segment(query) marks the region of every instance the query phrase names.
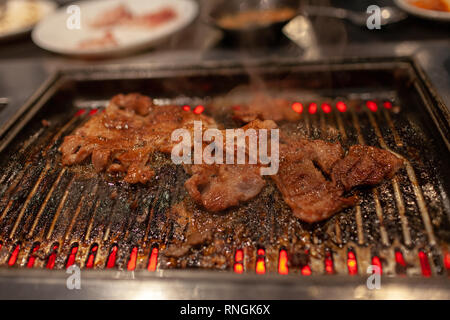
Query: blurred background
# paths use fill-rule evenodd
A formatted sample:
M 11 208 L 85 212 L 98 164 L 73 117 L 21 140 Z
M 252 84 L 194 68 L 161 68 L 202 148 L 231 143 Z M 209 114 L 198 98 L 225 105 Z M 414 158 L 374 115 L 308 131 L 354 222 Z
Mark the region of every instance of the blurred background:
M 227 1 L 215 0 L 192 0 L 198 3 L 199 13 L 188 25 L 164 38 L 156 45 L 112 56 L 61 55 L 41 48 L 33 42 L 29 32 L 8 36 L 1 36 L 1 21 L 0 29 L 0 104 L 4 110 L 0 115 L 0 119 L 5 119 L 32 94 L 54 70 L 61 67 L 106 64 L 149 63 L 194 63 L 199 61 L 246 60 L 293 58 L 303 61 L 348 57 L 377 56 L 413 56 L 419 60 L 437 87 L 442 89 L 444 100 L 449 101 L 449 87 L 450 59 L 449 55 L 450 23 L 436 19 L 426 19 L 400 9 L 397 1 L 385 0 L 313 0 L 291 1 L 274 0 L 246 1 L 239 0 Z M 241 30 L 227 30 L 218 23 L 221 14 L 241 12 L 253 7 L 256 3 L 262 7 L 295 7 L 293 14 L 267 24 L 261 22 L 262 27 L 248 33 Z M 392 8 L 387 21 L 380 29 L 368 29 L 365 23 L 368 16 L 365 12 L 370 5 Z M 58 7 L 70 5 L 71 1 L 58 0 L 54 2 Z M 327 9 L 346 9 L 351 11 L 343 12 L 334 12 Z M 264 15 L 257 15 L 255 20 L 264 19 Z M 8 1 L 1 0 L 3 4 Z

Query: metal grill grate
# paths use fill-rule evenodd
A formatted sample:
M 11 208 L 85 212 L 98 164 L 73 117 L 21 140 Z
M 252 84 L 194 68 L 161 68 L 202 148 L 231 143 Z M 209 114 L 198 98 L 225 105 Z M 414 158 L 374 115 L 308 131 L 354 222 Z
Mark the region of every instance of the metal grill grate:
M 117 186 L 95 175 L 81 174 L 79 168 L 61 168 L 57 149 L 63 137 L 98 111 L 81 109 L 68 120 L 38 129 L 21 145 L 4 167 L 0 180 L 0 266 L 9 267 L 63 269 L 73 264 L 89 269 L 117 268 L 127 270 L 146 269 L 151 272 L 161 268 L 197 268 L 225 269 L 239 273 L 246 272 L 312 275 L 321 274 L 364 274 L 369 265 L 379 265 L 384 274 L 437 275 L 449 270 L 449 255 L 446 242 L 439 242 L 434 233 L 432 220 L 445 218 L 439 186 L 432 181 L 422 186 L 417 176 L 432 177 L 422 156 L 412 153 L 408 135 L 418 131 L 402 114 L 402 109 L 393 101 L 356 99 L 354 94 L 348 98 L 303 103 L 303 117 L 294 129 L 298 134 L 317 139 L 339 139 L 345 147 L 356 143 L 375 145 L 402 155 L 408 154 L 417 158 L 403 157 L 406 166 L 397 176 L 378 187 L 360 192 L 361 203 L 326 222 L 310 226 L 295 220 L 279 203 L 279 197 L 270 195 L 271 189 L 262 195 L 263 199 L 244 208 L 254 218 L 244 218 L 238 208 L 228 215 L 239 219 L 231 224 L 236 227 L 244 222 L 249 241 L 233 238 L 233 234 L 216 237 L 211 243 L 195 249 L 184 258 L 175 259 L 164 256 L 164 249 L 177 238 L 173 218 L 168 216 L 168 209 L 182 199 L 184 175 L 182 169 L 166 163 L 159 168 L 157 181 L 148 187 L 136 186 Z M 222 252 L 216 251 L 214 241 L 222 241 Z M 229 220 L 223 219 L 223 226 L 229 226 Z M 208 249 L 213 250 L 213 255 L 207 255 Z M 271 208 L 262 213 L 261 208 Z

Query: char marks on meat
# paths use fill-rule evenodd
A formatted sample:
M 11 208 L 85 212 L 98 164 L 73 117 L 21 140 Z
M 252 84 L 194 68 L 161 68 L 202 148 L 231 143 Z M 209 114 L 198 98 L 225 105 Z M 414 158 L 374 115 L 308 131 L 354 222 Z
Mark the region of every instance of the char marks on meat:
M 402 165 L 402 161 L 390 152 L 373 147 L 360 145 L 351 147 L 348 154 L 344 157 L 343 149 L 339 143 L 330 143 L 319 140 L 299 140 L 297 141 L 286 141 L 280 145 L 280 167 L 277 175 L 272 176 L 285 201 L 291 208 L 295 216 L 306 222 L 317 222 L 327 218 L 344 208 L 355 205 L 357 199 L 355 196 L 349 197 L 343 197 L 344 192 L 361 185 L 376 185 L 386 178 L 391 178 Z
M 247 104 L 243 104 L 238 106 L 234 106 L 233 111 L 233 119 L 235 119 L 247 123 L 257 119 L 262 120 L 271 120 L 276 122 L 282 120 L 295 121 L 300 119 L 300 114 L 292 110 L 291 105 L 287 100 L 279 98 L 271 98 L 264 95 L 258 94 Z
M 336 163 L 333 167 L 332 174 L 333 180 L 336 184 L 344 187 L 347 191 L 354 187 L 364 185 L 374 185 L 379 183 L 384 179 L 391 179 L 397 171 L 401 168 L 403 161 L 388 151 L 368 146 L 357 145 L 351 147 L 346 157 L 336 162 Z
M 260 167 L 257 165 L 240 165 L 236 164 L 208 165 L 205 164 L 201 165 L 193 165 L 188 167 L 188 173 L 193 175 L 186 181 L 185 186 L 191 197 L 197 202 L 201 204 L 210 212 L 221 211 L 232 206 L 236 206 L 240 203 L 248 200 L 258 195 L 265 184 L 265 180 L 260 176 Z
M 236 206 L 243 202 L 247 201 L 258 195 L 266 183 L 260 174 L 261 164 L 254 158 L 255 164 L 249 164 L 249 140 L 246 139 L 242 141 L 245 145 L 239 145 L 239 141 L 235 141 L 234 148 L 230 148 L 235 158 L 233 164 L 217 164 L 185 165 L 185 171 L 192 176 L 186 181 L 185 186 L 188 192 L 193 199 L 208 210 L 213 212 L 220 211 L 230 207 Z M 254 120 L 241 128 L 244 134 L 253 128 L 255 143 L 258 143 L 260 131 L 255 131 L 258 129 L 266 129 L 268 130 L 277 128 L 276 124 L 270 120 L 263 121 L 259 120 Z M 244 152 L 246 160 L 244 164 L 238 164 L 236 158 L 239 146 L 246 150 Z M 226 159 L 226 142 L 223 147 L 223 159 Z M 225 129 L 221 133 L 226 137 Z M 270 131 L 268 131 L 268 136 L 270 140 Z
M 148 163 L 150 154 L 156 151 L 170 153 L 174 144 L 171 140 L 172 131 L 179 128 L 185 128 L 192 131 L 194 120 L 202 121 L 204 129 L 215 126 L 214 120 L 206 116 L 183 111 L 179 106 L 155 106 L 150 98 L 139 94 L 129 94 L 127 95 L 118 95 L 112 98 L 109 105 L 104 112 L 96 114 L 72 134 L 66 137 L 60 148 L 62 155 L 62 161 L 64 165 L 71 165 L 80 163 L 91 157 L 92 164 L 97 172 L 105 171 L 116 174 L 125 174 L 124 181 L 131 183 L 145 183 L 153 177 L 154 173 Z
M 93 116 L 72 134 L 65 137 L 60 148 L 63 165 L 79 164 L 90 159 L 97 172 L 105 171 L 119 176 L 129 183 L 146 183 L 153 177 L 154 173 L 149 163 L 150 155 L 157 151 L 169 154 L 177 142 L 170 141 L 173 130 L 183 128 L 189 130 L 192 139 L 195 119 L 202 122 L 202 130 L 218 127 L 211 117 L 187 112 L 176 106 L 156 106 L 149 97 L 138 94 L 119 95 L 112 98 L 109 105 L 104 111 Z M 402 165 L 402 161 L 391 152 L 368 146 L 352 146 L 346 156 L 340 144 L 319 140 L 293 139 L 282 132 L 279 147 L 280 160 L 278 173 L 269 177 L 274 181 L 295 216 L 306 222 L 315 222 L 323 220 L 344 208 L 356 204 L 356 196 L 347 197 L 343 194 L 356 186 L 377 184 L 386 178 L 391 178 Z M 249 163 L 250 155 L 249 140 L 244 140 L 246 159 L 245 164 L 202 164 L 184 164 L 184 170 L 192 176 L 185 183 L 185 187 L 192 199 L 209 211 L 216 212 L 238 205 L 253 198 L 259 194 L 267 182 L 261 175 L 261 169 L 263 165 L 259 162 Z M 278 127 L 274 121 L 289 118 L 275 111 L 259 112 L 238 117 L 247 124 L 241 129 L 267 129 L 266 133 Z M 196 236 L 188 241 L 194 244 L 208 239 L 208 235 Z M 226 130 L 222 130 L 222 135 L 226 137 Z M 257 142 L 260 131 L 256 131 Z M 237 155 L 237 144 L 233 155 Z M 264 120 L 267 116 L 275 119 Z M 221 152 L 226 152 L 226 144 Z
M 300 140 L 298 141 L 290 141 L 280 145 L 280 167 L 277 175 L 272 176 L 285 201 L 291 208 L 295 216 L 307 222 L 316 222 L 327 218 L 344 208 L 355 204 L 356 197 L 347 198 L 343 197 L 343 189 L 331 181 L 327 180 L 324 174 L 330 174 L 333 164 L 343 157 L 343 151 L 339 143 L 332 144 L 319 140 L 312 141 L 306 140 Z

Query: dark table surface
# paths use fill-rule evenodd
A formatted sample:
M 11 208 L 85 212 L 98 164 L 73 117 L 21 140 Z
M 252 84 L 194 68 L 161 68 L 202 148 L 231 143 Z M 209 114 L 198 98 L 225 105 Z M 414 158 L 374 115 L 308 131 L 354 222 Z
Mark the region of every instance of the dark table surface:
M 335 19 L 320 17 L 311 17 L 310 21 L 318 50 L 313 51 L 309 48 L 303 48 L 286 38 L 276 46 L 249 50 L 226 45 L 222 40 L 221 32 L 205 24 L 203 18 L 207 0 L 201 0 L 201 14 L 189 27 L 172 36 L 156 48 L 125 57 L 100 60 L 84 60 L 57 55 L 38 48 L 31 40 L 29 35 L 6 42 L 0 42 L 0 97 L 8 97 L 9 104 L 0 108 L 0 127 L 20 107 L 54 70 L 62 67 L 110 64 L 145 63 L 157 62 L 162 63 L 184 63 L 204 61 L 251 59 L 266 59 L 284 57 L 297 58 L 302 61 L 346 57 L 412 56 L 420 63 L 445 103 L 450 108 L 450 23 L 435 22 L 412 17 L 398 23 L 384 27 L 380 30 L 370 30 L 365 27 L 359 27 L 347 22 Z M 389 0 L 308 0 L 315 5 L 332 5 L 365 12 L 369 5 L 376 4 L 381 6 L 394 4 Z M 62 5 L 71 1 L 57 1 Z

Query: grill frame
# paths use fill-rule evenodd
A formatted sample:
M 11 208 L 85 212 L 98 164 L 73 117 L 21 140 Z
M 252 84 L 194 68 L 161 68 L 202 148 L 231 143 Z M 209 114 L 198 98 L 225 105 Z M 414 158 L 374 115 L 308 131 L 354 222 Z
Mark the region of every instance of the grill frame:
M 217 72 L 229 73 L 242 71 L 241 65 L 236 62 L 214 62 L 194 66 L 164 65 L 109 66 L 60 70 L 50 77 L 47 81 L 0 131 L 1 141 L 0 152 L 4 150 L 25 125 L 58 90 L 67 77 L 75 80 L 96 79 L 122 79 L 142 77 L 176 76 Z M 301 63 L 291 60 L 274 60 L 255 63 L 249 67 L 274 68 L 280 65 L 284 67 L 291 65 L 306 70 L 323 70 L 324 66 L 333 69 L 369 69 L 373 67 L 390 68 L 397 64 L 405 64 L 409 66 L 415 88 L 420 94 L 429 114 L 440 133 L 445 144 L 449 147 L 450 118 L 448 110 L 418 65 L 409 58 L 387 58 L 378 59 L 357 59 L 334 61 L 324 61 L 313 63 Z M 312 276 L 312 280 L 290 275 L 286 278 L 271 274 L 264 275 L 265 284 L 261 284 L 274 294 L 266 297 L 291 298 L 282 292 L 287 283 L 293 282 L 293 292 L 297 298 L 381 298 L 382 296 L 365 289 L 365 278 L 360 271 L 360 276 L 354 277 L 336 276 L 332 278 L 318 275 Z M 260 280 L 253 275 L 237 276 L 216 272 L 162 270 L 150 275 L 140 271 L 132 272 L 140 282 L 158 286 L 170 292 L 167 297 L 178 297 L 170 285 L 174 280 L 187 288 L 198 288 L 197 295 L 187 296 L 192 298 L 225 297 L 226 293 L 209 296 L 208 282 L 219 282 L 223 292 L 229 292 L 231 297 L 235 297 L 243 283 L 254 285 Z M 425 289 L 433 288 L 436 297 L 449 298 L 450 292 L 448 279 L 440 279 L 422 281 L 422 279 L 412 278 L 405 280 L 383 278 L 382 282 L 388 284 L 382 291 L 388 294 L 403 294 L 407 298 L 427 298 L 420 290 L 408 295 L 404 291 L 415 287 Z M 45 287 L 49 288 L 69 275 L 63 272 L 40 270 L 27 271 L 23 270 L 0 270 L 0 289 L 12 282 L 26 287 L 38 283 Z M 83 278 L 88 282 L 87 286 L 95 289 L 99 296 L 85 294 L 85 298 L 108 297 L 107 290 L 113 278 L 130 277 L 131 273 L 105 270 L 101 271 L 83 271 Z M 58 297 L 58 294 L 70 298 L 71 293 L 62 293 L 70 290 L 53 288 L 47 291 L 50 296 Z M 117 285 L 124 291 L 123 297 L 133 297 L 128 280 Z M 345 293 L 327 293 L 327 288 L 344 288 Z M 252 288 L 241 293 L 242 297 L 252 297 Z M 18 296 L 28 296 L 27 292 L 20 289 L 15 292 Z M 193 286 L 192 282 L 200 279 L 201 285 Z M 37 297 L 34 293 L 28 297 Z
M 4 270 L 0 270 L 0 299 L 100 299 L 111 299 L 192 300 L 264 300 L 268 299 L 295 300 L 323 299 L 328 300 L 368 299 L 385 300 L 399 299 L 412 300 L 450 300 L 449 280 L 442 278 L 393 278 L 381 276 L 381 289 L 369 290 L 366 286 L 367 277 L 323 276 L 302 277 L 291 275 L 281 275 L 271 274 L 265 275 L 263 282 L 260 275 L 250 274 L 244 276 L 230 273 L 201 271 L 165 270 L 149 273 L 144 270 L 127 273 L 109 270 L 97 271 L 81 271 L 81 289 L 68 290 L 65 283 L 70 275 L 64 271 L 30 270 L 17 270 L 14 276 Z

